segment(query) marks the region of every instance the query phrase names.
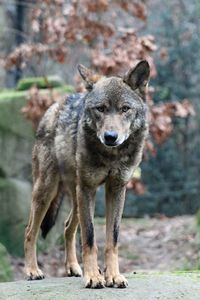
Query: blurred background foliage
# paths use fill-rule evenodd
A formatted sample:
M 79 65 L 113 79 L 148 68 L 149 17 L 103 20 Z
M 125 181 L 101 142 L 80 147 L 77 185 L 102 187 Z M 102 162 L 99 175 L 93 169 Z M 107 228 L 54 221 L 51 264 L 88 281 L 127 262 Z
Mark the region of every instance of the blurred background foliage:
M 9 0 L 0 2 L 0 89 L 0 226 L 0 242 L 4 243 L 10 252 L 22 255 L 23 229 L 26 223 L 31 191 L 31 150 L 34 138 L 34 132 L 41 117 L 45 111 L 54 101 L 58 101 L 67 93 L 84 90 L 82 84 L 77 76 L 76 65 L 81 63 L 92 68 L 95 72 L 107 75 L 116 74 L 121 75 L 139 60 L 147 59 L 151 66 L 151 81 L 147 99 L 150 109 L 150 133 L 142 166 L 141 178 L 134 178 L 129 184 L 124 215 L 128 217 L 163 214 L 169 216 L 196 213 L 200 206 L 200 136 L 200 105 L 199 101 L 200 89 L 200 17 L 200 1 L 173 0 L 165 1 L 157 0 L 129 1 L 125 0 L 73 1 L 56 0 L 32 1 Z M 96 215 L 103 216 L 105 206 L 102 202 L 103 190 L 99 189 L 97 195 Z M 13 247 L 13 235 L 7 233 L 14 231 L 19 239 Z M 14 213 L 10 216 L 12 209 Z

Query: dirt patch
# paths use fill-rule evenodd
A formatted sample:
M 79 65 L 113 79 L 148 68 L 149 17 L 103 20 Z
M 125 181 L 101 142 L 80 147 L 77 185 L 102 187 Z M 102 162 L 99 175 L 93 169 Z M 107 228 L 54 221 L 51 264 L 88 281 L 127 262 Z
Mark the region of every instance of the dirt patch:
M 131 272 L 140 270 L 175 271 L 177 270 L 200 269 L 200 246 L 199 239 L 195 222 L 195 217 L 189 216 L 169 218 L 164 217 L 160 218 L 126 219 L 123 220 L 121 226 L 119 248 L 119 256 L 120 268 L 122 272 Z M 39 254 L 39 263 L 47 276 L 51 276 L 58 277 L 65 276 L 64 263 L 64 246 L 58 246 L 47 252 Z M 103 258 L 105 235 L 105 219 L 96 219 L 95 224 L 96 234 L 99 253 L 99 265 L 103 270 Z M 17 259 L 12 256 L 12 263 L 14 271 L 15 280 L 24 279 L 23 268 L 23 259 Z M 77 245 L 80 262 L 80 240 Z

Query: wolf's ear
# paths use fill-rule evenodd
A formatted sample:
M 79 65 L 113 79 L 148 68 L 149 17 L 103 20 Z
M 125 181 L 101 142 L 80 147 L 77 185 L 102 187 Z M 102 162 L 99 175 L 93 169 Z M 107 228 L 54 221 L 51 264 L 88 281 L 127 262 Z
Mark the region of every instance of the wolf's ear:
M 141 61 L 135 66 L 136 67 L 130 69 L 124 77 L 123 79 L 125 83 L 126 83 L 134 90 L 138 90 L 143 96 L 145 93 L 145 89 L 148 83 L 150 74 L 150 67 L 147 61 L 145 60 Z
M 99 80 L 101 76 L 97 74 L 94 74 L 91 70 L 80 64 L 77 67 L 79 72 L 81 76 L 85 82 L 86 89 L 91 90 L 92 90 L 94 83 L 95 83 Z

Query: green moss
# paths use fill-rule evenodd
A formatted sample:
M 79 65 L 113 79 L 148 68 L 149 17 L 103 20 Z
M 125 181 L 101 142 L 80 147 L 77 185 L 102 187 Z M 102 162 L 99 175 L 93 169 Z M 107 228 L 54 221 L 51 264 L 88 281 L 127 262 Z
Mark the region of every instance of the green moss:
M 4 90 L 0 91 L 0 101 L 14 100 L 21 99 L 25 99 L 28 94 L 28 91 L 24 90 L 23 91 L 8 89 L 10 90 Z M 69 85 L 64 85 L 55 88 L 52 90 L 62 93 L 71 93 L 75 91 L 73 86 Z M 40 92 L 45 94 L 50 92 L 49 91 L 48 89 L 46 90 L 41 90 Z
M 146 277 L 150 278 L 151 277 L 164 277 L 162 276 L 168 277 L 166 276 L 173 277 L 186 277 L 191 278 L 198 279 L 200 275 L 200 271 L 198 270 L 194 270 L 192 271 L 175 271 L 171 272 L 159 271 L 136 271 L 136 273 L 131 273 L 125 274 L 126 278 L 130 279 L 131 278 L 141 278 L 145 279 Z
M 31 88 L 31 86 L 35 85 L 39 88 L 42 89 L 60 87 L 64 85 L 64 84 L 60 77 L 56 76 L 50 76 L 46 78 L 44 77 L 33 77 L 25 78 L 21 79 L 18 83 L 17 88 L 18 91 L 22 91 L 27 90 Z
M 13 277 L 11 266 L 7 252 L 5 247 L 1 244 L 0 245 L 0 282 L 10 281 L 14 278 Z
M 200 230 L 200 209 L 199 209 L 196 215 L 197 226 L 199 227 L 199 232 Z
M 25 98 L 26 94 L 27 96 L 27 91 L 23 91 L 9 90 L 4 90 L 0 92 L 0 102 L 3 101 L 16 100 L 20 99 Z
M 67 93 L 74 93 L 75 91 L 74 87 L 70 85 L 65 85 L 60 88 L 53 89 L 55 90 L 62 93 L 64 92 Z

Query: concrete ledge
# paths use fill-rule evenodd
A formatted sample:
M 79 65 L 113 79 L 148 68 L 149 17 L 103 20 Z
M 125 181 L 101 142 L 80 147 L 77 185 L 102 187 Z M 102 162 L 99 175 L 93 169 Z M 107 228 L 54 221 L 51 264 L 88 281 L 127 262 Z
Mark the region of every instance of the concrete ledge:
M 186 273 L 144 273 L 140 272 L 135 275 L 131 274 L 127 275 L 129 285 L 127 289 L 107 288 L 101 289 L 99 290 L 85 289 L 81 278 L 51 278 L 40 281 L 22 281 L 6 283 L 0 283 L 0 299 L 5 300 L 34 300 L 38 299 L 43 300 L 65 300 L 86 300 L 90 299 L 95 300 L 141 300 L 177 300 L 181 299 L 188 300 L 200 300 L 200 272 Z

